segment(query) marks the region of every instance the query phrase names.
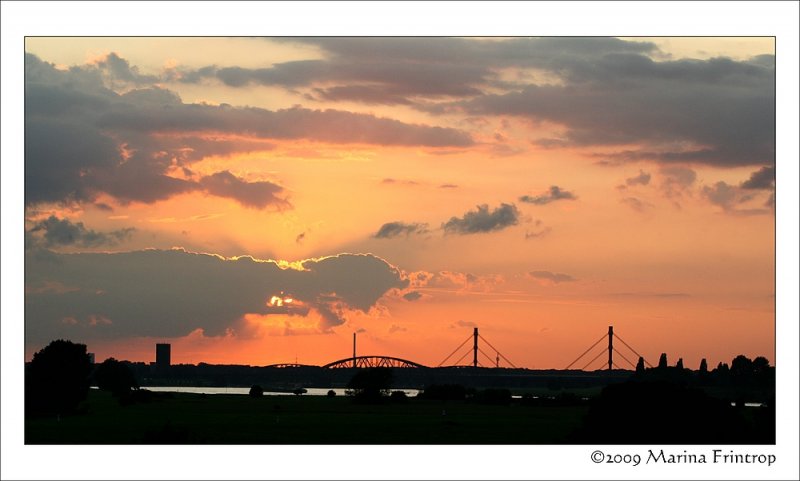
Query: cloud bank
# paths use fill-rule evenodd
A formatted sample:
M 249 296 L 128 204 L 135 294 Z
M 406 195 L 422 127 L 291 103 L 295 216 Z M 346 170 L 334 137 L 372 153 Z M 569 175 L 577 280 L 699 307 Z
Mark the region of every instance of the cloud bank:
M 48 218 L 38 222 L 30 229 L 26 231 L 26 249 L 37 245 L 47 247 L 60 247 L 71 246 L 87 248 L 106 246 L 114 246 L 128 239 L 136 228 L 127 228 L 106 232 L 100 232 L 86 228 L 82 222 L 72 222 L 67 219 L 60 219 L 52 215 Z
M 142 75 L 116 54 L 94 63 L 61 70 L 31 54 L 25 54 L 25 205 L 51 202 L 93 202 L 103 193 L 122 203 L 133 202 L 153 203 L 185 192 L 200 192 L 233 199 L 245 206 L 255 208 L 286 208 L 290 205 L 282 186 L 267 180 L 249 181 L 225 170 L 203 177 L 195 175 L 191 170 L 192 164 L 210 155 L 226 155 L 274 148 L 270 140 L 301 139 L 331 143 L 437 147 L 470 146 L 473 142 L 469 134 L 456 129 L 407 123 L 373 115 L 337 110 L 315 110 L 299 107 L 277 110 L 219 105 L 185 103 L 174 93 L 152 84 L 155 78 Z M 115 80 L 131 88 L 122 94 L 112 89 Z
M 423 234 L 429 232 L 428 228 L 428 224 L 422 223 L 389 222 L 382 225 L 379 229 L 373 236 L 374 238 L 383 239 L 387 239 L 397 237 L 403 235 L 408 236 L 414 234 Z
M 520 215 L 517 207 L 513 204 L 502 203 L 500 206 L 490 211 L 487 204 L 478 205 L 476 210 L 467 212 L 461 217 L 452 217 L 448 222 L 441 224 L 446 234 L 458 234 L 463 235 L 498 231 L 518 224 Z
M 41 344 L 58 337 L 85 339 L 140 337 L 180 337 L 200 328 L 207 336 L 219 336 L 236 331 L 245 314 L 283 314 L 306 315 L 313 310 L 321 316 L 320 331 L 326 331 L 345 322 L 348 311 L 368 312 L 388 290 L 405 288 L 409 283 L 397 268 L 372 255 L 346 254 L 296 262 L 292 267 L 273 261 L 261 261 L 248 257 L 229 258 L 174 249 L 108 253 L 59 254 L 46 250 L 35 250 L 26 255 L 26 295 L 25 304 L 26 342 Z M 270 297 L 283 293 L 296 301 L 291 306 L 270 304 Z
M 576 200 L 577 198 L 573 193 L 563 190 L 559 187 L 554 185 L 549 188 L 549 191 L 537 196 L 531 196 L 525 195 L 519 198 L 519 201 L 539 205 L 544 205 L 559 200 Z
M 556 284 L 564 282 L 572 282 L 576 280 L 575 278 L 567 274 L 561 273 L 556 273 L 548 271 L 532 271 L 527 274 L 532 278 L 545 281 Z

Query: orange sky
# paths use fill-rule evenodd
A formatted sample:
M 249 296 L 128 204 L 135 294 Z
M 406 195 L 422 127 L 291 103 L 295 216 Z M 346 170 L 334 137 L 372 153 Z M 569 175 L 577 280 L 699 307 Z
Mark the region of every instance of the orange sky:
M 336 39 L 28 38 L 26 50 L 26 357 L 59 336 L 86 343 L 99 361 L 108 357 L 151 362 L 156 342 L 171 342 L 174 363 L 322 364 L 351 355 L 352 332 L 359 332 L 359 353 L 394 356 L 436 366 L 478 326 L 483 336 L 518 367 L 562 369 L 613 325 L 616 333 L 654 364 L 661 352 L 695 369 L 704 356 L 712 366 L 741 354 L 774 358 L 775 287 L 774 134 L 774 46 L 771 38 L 634 39 L 550 39 L 342 38 Z M 282 291 L 298 299 L 298 307 L 286 313 L 265 304 Z M 234 261 L 241 255 L 277 263 Z

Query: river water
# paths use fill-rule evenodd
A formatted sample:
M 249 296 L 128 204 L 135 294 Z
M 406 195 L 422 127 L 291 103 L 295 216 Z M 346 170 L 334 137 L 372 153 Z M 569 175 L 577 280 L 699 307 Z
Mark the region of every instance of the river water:
M 142 389 L 146 389 L 155 392 L 175 392 L 205 394 L 241 394 L 245 395 L 249 394 L 250 387 L 202 387 L 180 386 L 142 386 Z M 341 396 L 345 395 L 345 388 L 305 388 L 307 392 L 303 395 L 318 396 L 326 396 L 329 390 L 333 390 L 337 396 Z M 408 396 L 416 396 L 420 390 L 414 389 L 392 389 L 392 391 L 398 391 L 402 390 Z M 290 392 L 284 392 L 264 391 L 263 395 L 294 395 Z

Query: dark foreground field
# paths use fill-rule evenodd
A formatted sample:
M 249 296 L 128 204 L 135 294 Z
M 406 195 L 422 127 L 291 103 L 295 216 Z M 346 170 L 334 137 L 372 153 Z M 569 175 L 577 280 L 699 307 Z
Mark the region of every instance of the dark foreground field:
M 357 404 L 347 397 L 295 396 L 264 396 L 256 399 L 243 395 L 204 395 L 179 393 L 156 397 L 148 402 L 122 406 L 109 393 L 92 390 L 82 408 L 83 413 L 60 417 L 34 417 L 26 419 L 25 440 L 27 444 L 136 444 L 143 443 L 166 444 L 172 443 L 245 444 L 554 444 L 568 442 L 568 437 L 581 423 L 588 408 L 584 406 L 487 405 L 460 401 L 437 401 L 412 398 L 403 403 Z

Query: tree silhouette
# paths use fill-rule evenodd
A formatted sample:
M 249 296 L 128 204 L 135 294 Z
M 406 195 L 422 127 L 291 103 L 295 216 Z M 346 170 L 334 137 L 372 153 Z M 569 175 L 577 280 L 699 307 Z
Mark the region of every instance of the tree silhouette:
M 116 397 L 122 398 L 129 395 L 132 389 L 138 389 L 138 383 L 133 373 L 126 363 L 121 362 L 113 358 L 108 358 L 95 369 L 94 378 L 99 389 L 109 391 Z
M 746 420 L 737 414 L 727 401 L 713 398 L 701 390 L 661 381 L 649 381 L 639 382 L 629 381 L 624 383 L 608 385 L 592 403 L 581 427 L 575 433 L 573 441 L 581 443 L 644 444 L 662 443 L 679 444 L 742 443 L 746 441 L 768 442 L 768 439 L 757 439 Z
M 730 372 L 732 376 L 737 378 L 744 379 L 751 377 L 753 373 L 753 361 L 743 355 L 738 355 L 732 360 L 730 368 Z
M 769 362 L 766 358 L 762 356 L 758 356 L 753 360 L 752 365 L 753 370 L 757 375 L 765 373 L 770 370 Z
M 357 400 L 372 401 L 380 400 L 384 396 L 388 395 L 393 376 L 390 368 L 369 368 L 358 371 L 346 386 L 350 389 Z
M 683 360 L 682 358 L 679 358 L 678 362 L 676 364 L 676 368 L 682 370 L 684 369 Z
M 644 358 L 640 356 L 637 363 L 636 368 L 636 373 L 640 374 L 645 372 L 645 369 Z
M 702 373 L 706 373 L 708 372 L 708 368 L 707 361 L 704 357 L 701 361 L 699 368 L 699 371 Z
M 667 355 L 666 353 L 662 353 L 659 360 L 658 367 L 660 369 L 664 369 L 668 367 L 667 359 Z
M 55 340 L 34 355 L 27 371 L 25 380 L 26 406 L 33 412 L 48 412 L 62 414 L 74 411 L 80 402 L 86 399 L 89 388 L 89 378 L 91 371 L 91 366 L 85 345 L 76 343 L 66 340 Z

